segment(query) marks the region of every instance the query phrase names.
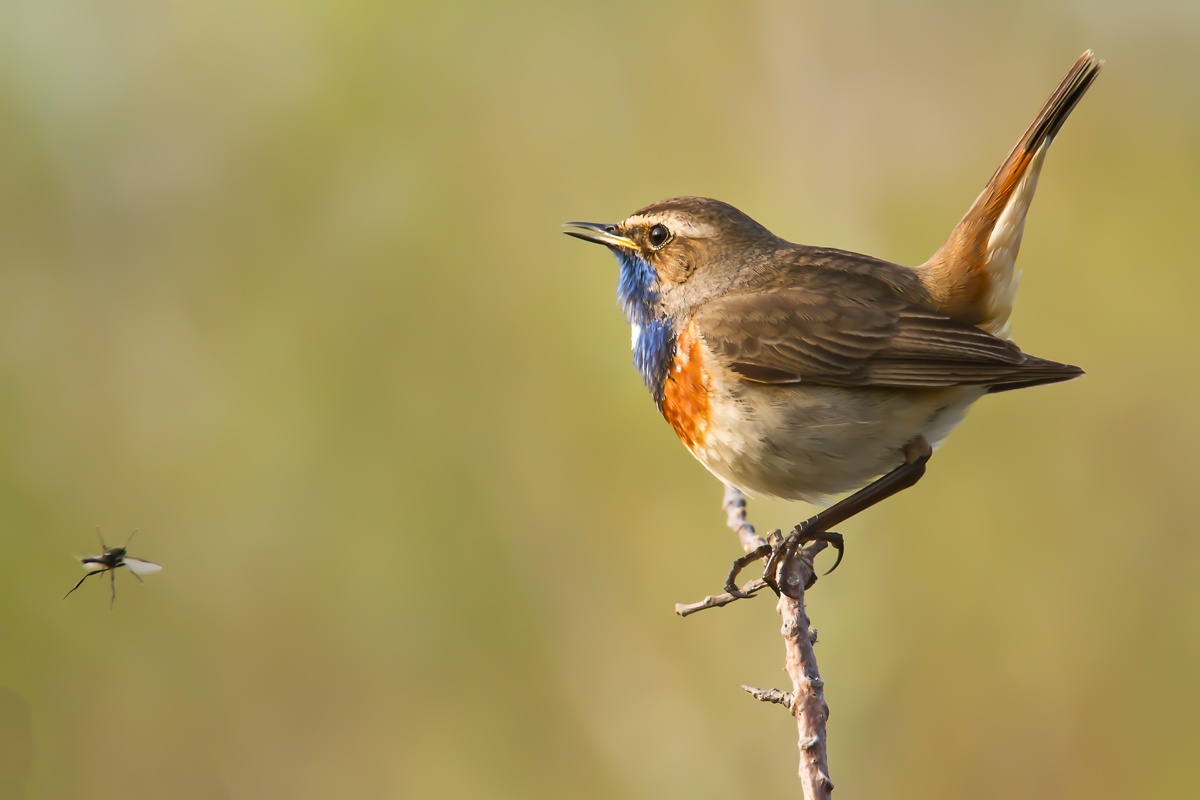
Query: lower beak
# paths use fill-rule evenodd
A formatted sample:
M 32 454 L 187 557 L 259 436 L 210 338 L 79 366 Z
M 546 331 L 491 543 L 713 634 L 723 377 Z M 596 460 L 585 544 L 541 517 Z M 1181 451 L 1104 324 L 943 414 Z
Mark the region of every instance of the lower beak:
M 637 245 L 632 239 L 616 234 L 616 225 L 584 222 L 568 222 L 563 227 L 574 227 L 582 230 L 564 230 L 566 234 L 580 239 L 614 248 L 631 249 L 636 249 Z

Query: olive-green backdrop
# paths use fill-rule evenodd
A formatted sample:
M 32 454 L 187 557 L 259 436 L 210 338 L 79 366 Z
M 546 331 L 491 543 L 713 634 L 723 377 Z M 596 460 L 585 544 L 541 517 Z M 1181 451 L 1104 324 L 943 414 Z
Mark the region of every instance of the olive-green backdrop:
M 1200 14 L 1195 3 L 562 3 L 9 0 L 0 14 L 0 793 L 42 800 L 129 798 L 727 798 L 797 794 L 795 726 L 782 710 L 754 703 L 738 686 L 784 684 L 777 616 L 767 598 L 680 620 L 672 606 L 717 591 L 737 545 L 722 523 L 719 484 L 674 440 L 630 365 L 628 330 L 613 302 L 615 260 L 558 232 L 566 220 L 612 221 L 665 196 L 699 193 L 732 202 L 784 237 L 918 264 L 937 247 L 1079 53 L 1091 46 L 1108 64 L 1052 149 L 1026 229 L 1014 337 L 1027 350 L 1086 368 L 1083 380 L 985 399 L 933 460 L 921 485 L 846 525 L 847 561 L 809 594 L 830 707 L 830 765 L 839 796 L 881 798 L 1191 798 L 1200 794 L 1200 489 L 1200 356 Z M 115 612 L 95 578 L 64 602 L 99 523 L 111 544 L 140 528 L 130 552 L 164 565 L 143 584 L 119 574 Z M 749 508 L 760 530 L 799 522 L 812 508 L 757 500 Z

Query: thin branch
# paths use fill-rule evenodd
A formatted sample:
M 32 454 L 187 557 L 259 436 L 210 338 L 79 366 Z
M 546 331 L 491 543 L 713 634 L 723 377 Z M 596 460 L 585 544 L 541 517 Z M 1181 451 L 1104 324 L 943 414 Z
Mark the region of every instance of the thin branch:
M 731 486 L 726 486 L 722 507 L 727 515 L 727 526 L 737 534 L 745 552 L 748 553 L 767 543 L 764 539 L 756 534 L 753 526 L 746 521 L 746 503 L 745 498 L 741 491 Z
M 737 534 L 745 552 L 749 553 L 766 544 L 766 540 L 756 534 L 754 527 L 746 519 L 746 502 L 741 490 L 726 485 L 722 507 L 727 515 L 727 526 Z M 678 615 L 684 617 L 702 610 L 722 607 L 743 598 L 739 598 L 729 593 L 724 593 L 719 595 L 705 597 L 702 601 L 686 604 L 676 604 L 675 611 Z M 754 579 L 741 588 L 742 593 L 751 595 L 768 585 L 761 579 Z M 772 537 L 780 533 L 774 530 Z M 777 541 L 772 538 L 772 545 Z
M 790 709 L 794 701 L 794 695 L 789 692 L 785 692 L 774 688 L 767 690 L 760 689 L 744 684 L 740 687 L 751 695 L 756 699 L 761 701 L 783 705 Z
M 716 596 L 708 596 L 701 601 L 689 604 L 676 604 L 675 611 L 678 615 L 684 617 L 705 609 L 722 607 L 743 598 L 740 598 L 728 593 L 724 593 Z M 751 581 L 741 587 L 742 593 L 752 595 L 768 585 L 760 578 Z
M 798 552 L 785 579 L 789 586 L 797 587 L 797 600 L 781 595 L 776 606 L 783 622 L 781 632 L 785 641 L 785 668 L 792 680 L 792 712 L 797 721 L 800 753 L 799 775 L 806 800 L 829 800 L 834 785 L 829 777 L 826 742 L 826 722 L 830 711 L 823 695 L 824 682 L 821 678 L 812 645 L 816 633 L 810 626 L 804 603 L 804 588 L 813 571 L 812 558 L 824 543 L 818 542 Z
M 804 603 L 804 592 L 814 576 L 813 557 L 827 546 L 825 542 L 817 541 L 796 552 L 793 559 L 781 559 L 775 579 L 798 597 L 793 599 L 784 594 L 779 597 L 777 608 L 783 623 L 781 630 L 785 644 L 785 670 L 792 679 L 792 693 L 775 689 L 763 690 L 745 685 L 741 687 L 761 701 L 785 705 L 797 720 L 800 757 L 799 774 L 805 800 L 830 800 L 833 784 L 829 777 L 826 742 L 826 726 L 829 710 L 824 698 L 823 686 L 813 649 L 818 632 L 810 626 Z M 782 537 L 774 530 L 765 542 L 746 520 L 745 499 L 739 490 L 726 486 L 723 504 L 728 525 L 737 535 L 744 550 L 749 553 L 768 543 L 777 547 Z M 741 598 L 726 594 L 708 597 L 697 603 L 676 605 L 676 613 L 685 616 L 704 609 L 721 607 Z M 767 584 L 761 579 L 755 579 L 741 588 L 742 593 L 752 594 Z

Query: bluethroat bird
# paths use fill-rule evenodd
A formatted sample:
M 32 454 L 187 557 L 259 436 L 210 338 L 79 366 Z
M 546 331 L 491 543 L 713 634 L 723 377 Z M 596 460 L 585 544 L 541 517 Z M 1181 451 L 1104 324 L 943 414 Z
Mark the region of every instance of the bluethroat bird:
M 1088 50 L 1075 63 L 944 244 L 923 264 L 912 268 L 852 252 L 788 243 L 728 203 L 699 197 L 676 197 L 647 206 L 616 224 L 569 222 L 567 234 L 608 247 L 619 261 L 618 301 L 632 329 L 633 360 L 660 412 L 692 454 L 731 490 L 823 504 L 830 495 L 855 492 L 800 525 L 783 542 L 737 561 L 725 588 L 742 597 L 732 579 L 750 557 L 768 558 L 764 579 L 778 593 L 777 566 L 791 559 L 800 543 L 824 540 L 842 553 L 842 538 L 829 528 L 919 481 L 935 447 L 962 421 L 969 406 L 986 394 L 1069 380 L 1084 374 L 1080 368 L 1029 355 L 1007 337 L 1019 274 L 1013 271 L 1026 216 L 1048 148 L 1103 64 Z

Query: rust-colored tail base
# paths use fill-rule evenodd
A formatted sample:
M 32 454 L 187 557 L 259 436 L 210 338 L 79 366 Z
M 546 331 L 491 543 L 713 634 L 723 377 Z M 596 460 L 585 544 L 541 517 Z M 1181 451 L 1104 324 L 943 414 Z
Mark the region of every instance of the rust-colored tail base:
M 943 313 L 1000 335 L 1005 332 L 1016 289 L 1016 276 L 1013 269 L 1023 229 L 1025 214 L 1032 199 L 1046 150 L 1097 75 L 1103 63 L 1089 50 L 1080 56 L 966 214 L 943 245 L 926 264 L 919 268 L 924 283 Z

